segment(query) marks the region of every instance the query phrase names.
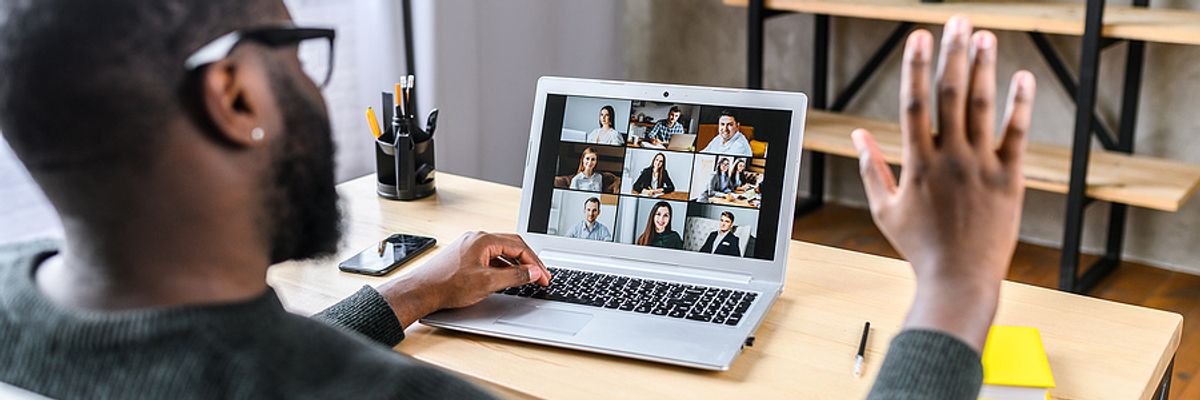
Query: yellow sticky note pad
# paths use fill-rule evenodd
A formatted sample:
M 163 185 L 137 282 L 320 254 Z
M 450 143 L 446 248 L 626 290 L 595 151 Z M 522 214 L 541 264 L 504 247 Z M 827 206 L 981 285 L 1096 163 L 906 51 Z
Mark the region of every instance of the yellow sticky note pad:
M 1032 327 L 1004 326 L 992 326 L 984 349 L 982 359 L 985 385 L 1048 388 L 1056 386 L 1038 330 Z

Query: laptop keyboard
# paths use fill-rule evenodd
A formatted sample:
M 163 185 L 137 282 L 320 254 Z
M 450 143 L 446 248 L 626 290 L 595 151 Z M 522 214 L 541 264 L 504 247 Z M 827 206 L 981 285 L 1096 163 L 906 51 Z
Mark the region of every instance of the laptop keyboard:
M 756 297 L 756 293 L 736 290 L 638 278 L 592 272 L 549 267 L 552 277 L 549 286 L 544 287 L 532 283 L 499 291 L 501 294 L 563 302 L 605 308 L 734 326 L 738 325 Z

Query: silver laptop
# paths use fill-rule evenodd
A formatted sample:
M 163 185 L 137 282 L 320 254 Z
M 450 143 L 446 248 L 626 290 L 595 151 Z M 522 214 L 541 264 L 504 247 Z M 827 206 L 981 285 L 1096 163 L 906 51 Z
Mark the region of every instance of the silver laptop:
M 696 139 L 697 134 L 676 134 L 671 137 L 666 147 L 667 149 L 676 150 L 685 150 L 693 146 Z
M 550 287 L 527 285 L 504 290 L 471 307 L 438 312 L 420 320 L 426 325 L 529 342 L 711 370 L 727 370 L 748 342 L 783 289 L 807 103 L 805 94 L 779 92 L 544 77 L 538 83 L 524 177 L 518 232 L 553 272 Z M 754 141 L 737 134 L 727 142 L 719 136 L 707 144 L 696 143 L 695 152 L 624 147 L 627 127 L 634 101 L 664 106 L 697 107 L 700 124 L 737 124 L 753 127 Z M 689 201 L 689 193 L 708 190 L 737 192 L 727 172 L 740 162 L 762 178 L 756 191 L 762 194 L 759 201 L 714 204 Z M 612 145 L 581 142 L 572 132 L 591 132 L 603 125 L 618 132 L 603 130 Z

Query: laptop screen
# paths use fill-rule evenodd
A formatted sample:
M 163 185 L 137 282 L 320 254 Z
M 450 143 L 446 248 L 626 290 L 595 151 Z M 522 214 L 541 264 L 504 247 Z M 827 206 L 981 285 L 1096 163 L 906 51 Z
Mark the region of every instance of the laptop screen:
M 742 108 L 729 106 L 574 96 L 551 94 L 547 95 L 532 196 L 528 231 L 583 240 L 594 240 L 711 254 L 715 257 L 742 257 L 773 260 L 781 207 L 781 182 L 784 174 L 792 112 L 788 110 Z

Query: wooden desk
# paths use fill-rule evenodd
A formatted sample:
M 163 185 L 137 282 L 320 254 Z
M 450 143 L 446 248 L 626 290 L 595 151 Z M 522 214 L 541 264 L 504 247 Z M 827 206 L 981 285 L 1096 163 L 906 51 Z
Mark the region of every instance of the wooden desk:
M 632 191 L 628 194 L 643 198 L 652 199 L 670 200 L 677 201 L 688 201 L 688 192 L 678 190 L 673 192 L 664 194 L 659 196 L 648 196 L 640 194 L 640 192 Z M 513 228 L 508 229 L 506 230 L 511 230 L 515 229 L 515 217 L 513 223 Z
M 626 145 L 627 147 L 634 148 L 641 148 L 649 150 L 667 150 L 679 152 L 694 152 L 695 134 L 678 134 L 681 135 L 686 135 L 691 136 L 691 141 L 676 145 L 670 145 L 669 141 L 667 145 L 657 146 L 650 144 L 645 144 L 640 142 L 636 139 L 631 139 Z
M 794 241 L 791 242 L 786 290 L 757 332 L 757 341 L 725 372 L 709 372 L 450 332 L 419 325 L 407 329 L 408 338 L 396 349 L 423 361 L 455 371 L 509 395 L 554 398 L 811 398 L 844 399 L 863 398 L 873 382 L 890 340 L 899 331 L 914 289 L 913 277 L 906 262 Z M 1058 387 L 1050 391 L 1053 399 L 1147 399 L 1153 394 L 1179 343 L 1183 318 L 1177 314 L 1117 303 L 1005 281 L 996 323 L 1039 327 Z M 378 285 L 387 279 L 341 273 L 335 264 L 394 231 L 434 236 L 444 245 L 468 230 L 513 231 L 518 211 L 520 189 L 439 173 L 438 195 L 416 202 L 389 201 L 376 197 L 374 175 L 357 179 L 338 186 L 346 214 L 347 236 L 335 259 L 304 263 L 287 263 L 271 268 L 268 279 L 290 310 L 308 315 L 336 302 L 365 284 Z M 852 376 L 853 357 L 864 320 L 871 320 L 873 329 L 866 356 L 866 370 L 862 378 Z
M 762 198 L 757 194 L 748 198 L 745 198 L 745 191 L 736 191 L 732 193 L 733 199 L 727 199 L 725 195 L 717 195 L 708 197 L 707 201 L 711 204 L 755 208 L 755 209 L 759 208 L 759 202 Z M 756 201 L 752 204 L 750 201 Z

